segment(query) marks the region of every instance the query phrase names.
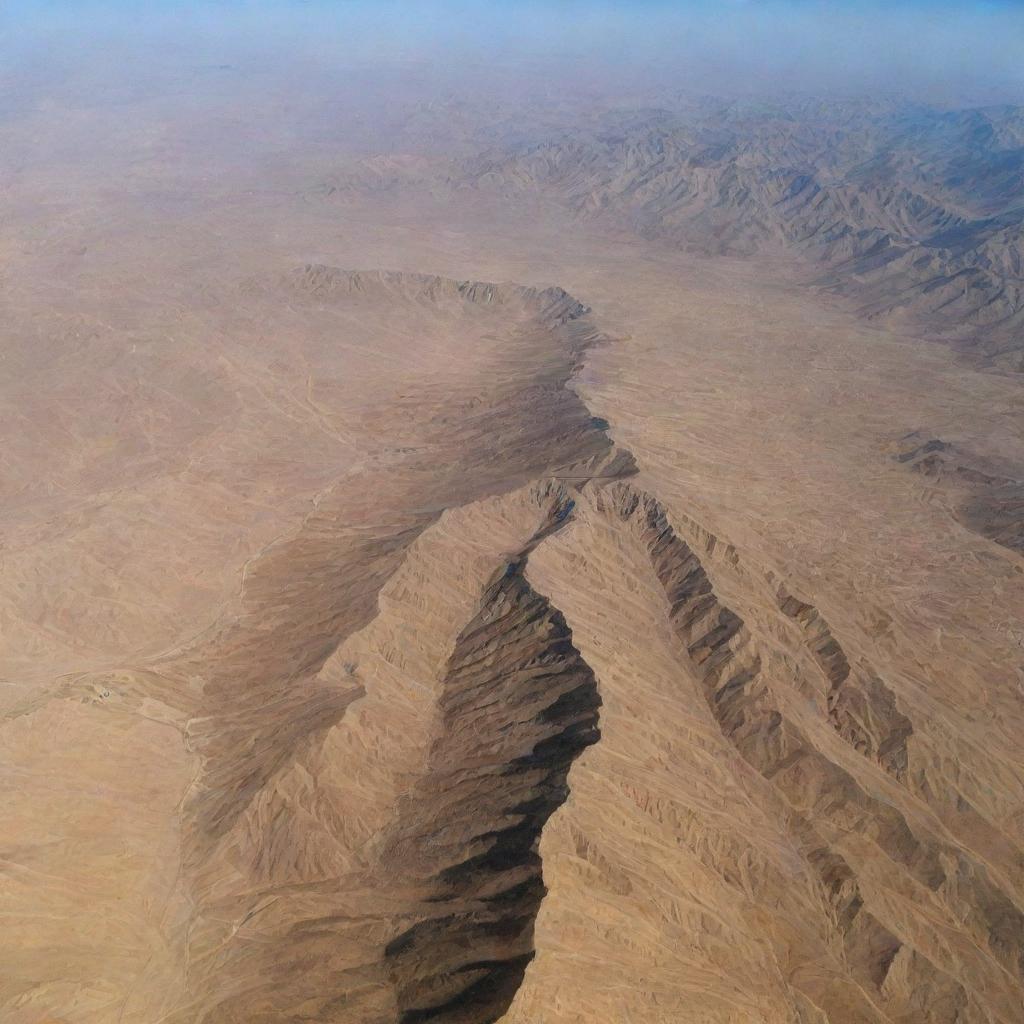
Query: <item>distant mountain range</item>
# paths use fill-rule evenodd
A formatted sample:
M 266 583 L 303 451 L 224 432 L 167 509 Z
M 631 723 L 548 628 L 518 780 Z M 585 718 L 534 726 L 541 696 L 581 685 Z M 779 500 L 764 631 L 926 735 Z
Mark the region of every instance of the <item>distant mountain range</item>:
M 862 315 L 950 341 L 972 362 L 1011 372 L 1024 372 L 1024 110 L 1018 107 L 949 110 L 885 101 L 728 102 L 708 99 L 669 102 L 665 108 L 606 112 L 597 116 L 550 118 L 541 130 L 525 134 L 512 119 L 488 121 L 483 111 L 424 109 L 406 121 L 403 139 L 414 154 L 440 131 L 466 130 L 468 156 L 435 160 L 407 155 L 366 160 L 328 184 L 328 189 L 404 184 L 416 177 L 457 188 L 481 188 L 511 194 L 536 192 L 559 201 L 586 218 L 607 218 L 649 237 L 707 253 L 740 256 L 785 252 L 807 261 L 810 281 L 851 300 Z

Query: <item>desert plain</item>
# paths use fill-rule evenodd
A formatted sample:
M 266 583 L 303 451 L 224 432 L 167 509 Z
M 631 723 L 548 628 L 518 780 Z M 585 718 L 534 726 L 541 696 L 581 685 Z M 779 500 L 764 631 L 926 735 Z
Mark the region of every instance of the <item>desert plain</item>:
M 693 102 L 661 95 L 627 108 L 542 86 L 468 99 L 430 68 L 311 67 L 307 76 L 251 54 L 222 59 L 147 50 L 114 73 L 80 61 L 60 76 L 6 80 L 0 134 L 0 417 L 0 688 L 3 801 L 0 860 L 0 1019 L 11 1024 L 276 1024 L 280 1022 L 516 1024 L 1014 1024 L 1024 1018 L 1024 485 L 1019 242 L 1024 136 L 1022 113 Z M 757 214 L 750 205 L 777 171 L 834 156 L 797 215 L 792 181 Z M 877 132 L 884 137 L 869 176 L 858 161 Z M 733 154 L 706 135 L 729 123 Z M 797 228 L 829 202 L 826 227 Z M 938 165 L 956 137 L 956 176 Z

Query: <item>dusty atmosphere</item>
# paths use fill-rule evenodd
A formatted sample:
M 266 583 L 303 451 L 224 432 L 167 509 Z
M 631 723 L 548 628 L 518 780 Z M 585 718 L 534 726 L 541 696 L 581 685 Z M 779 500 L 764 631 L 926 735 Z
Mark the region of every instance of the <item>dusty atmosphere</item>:
M 123 5 L 15 4 L 0 17 L 0 1023 L 13 1024 L 1021 1024 L 1024 1005 L 1024 15 L 1011 4 L 771 4 L 441 5 L 156 4 L 144 15 Z

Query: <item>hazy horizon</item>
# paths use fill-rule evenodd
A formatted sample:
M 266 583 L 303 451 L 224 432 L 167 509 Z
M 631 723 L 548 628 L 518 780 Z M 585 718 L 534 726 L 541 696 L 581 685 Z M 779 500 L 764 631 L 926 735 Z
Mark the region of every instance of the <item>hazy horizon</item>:
M 164 54 L 199 60 L 303 60 L 312 71 L 323 65 L 425 63 L 445 72 L 526 66 L 558 82 L 618 90 L 631 83 L 735 95 L 795 92 L 847 95 L 894 94 L 941 104 L 968 105 L 1024 102 L 1024 5 L 995 3 L 950 3 L 806 2 L 786 0 L 667 3 L 523 2 L 500 7 L 462 2 L 325 3 L 312 0 L 278 0 L 274 2 L 156 3 L 145 6 L 117 2 L 71 3 L 38 1 L 7 4 L 0 14 L 0 39 L 7 55 L 8 83 L 27 65 L 37 72 L 51 61 L 83 61 L 114 73 L 155 46 Z

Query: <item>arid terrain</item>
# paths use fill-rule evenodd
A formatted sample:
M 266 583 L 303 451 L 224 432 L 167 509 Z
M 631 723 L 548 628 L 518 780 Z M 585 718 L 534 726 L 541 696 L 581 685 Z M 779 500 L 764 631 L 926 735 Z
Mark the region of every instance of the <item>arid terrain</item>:
M 0 1022 L 11 1024 L 1016 1024 L 1024 1019 L 1024 121 L 1021 107 L 955 108 L 889 100 L 729 100 L 654 91 L 611 104 L 585 90 L 508 89 L 497 71 L 476 91 L 414 64 L 294 75 L 273 62 L 149 53 L 106 78 L 85 62 L 56 77 L 9 72 L 0 91 L 0 683 Z

